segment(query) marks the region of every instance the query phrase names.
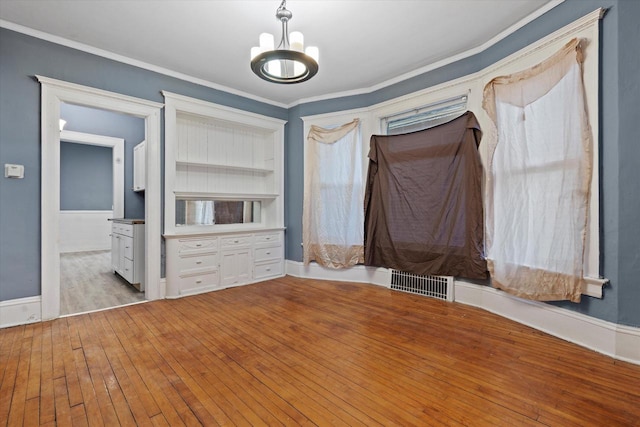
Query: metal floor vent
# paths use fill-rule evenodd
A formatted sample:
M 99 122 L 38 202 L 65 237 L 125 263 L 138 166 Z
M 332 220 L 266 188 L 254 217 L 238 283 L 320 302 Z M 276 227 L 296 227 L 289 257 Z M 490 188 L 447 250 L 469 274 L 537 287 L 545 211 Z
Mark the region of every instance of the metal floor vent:
M 454 301 L 454 276 L 423 276 L 391 269 L 391 289 L 397 290 L 410 293 L 422 295 L 448 301 Z

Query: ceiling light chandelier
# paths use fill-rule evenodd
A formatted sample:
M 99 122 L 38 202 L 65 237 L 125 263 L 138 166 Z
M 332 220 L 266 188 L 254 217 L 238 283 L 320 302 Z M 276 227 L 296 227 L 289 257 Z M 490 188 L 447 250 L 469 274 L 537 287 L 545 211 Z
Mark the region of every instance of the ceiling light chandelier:
M 292 17 L 292 13 L 286 9 L 286 0 L 283 0 L 277 10 L 276 17 L 282 24 L 282 35 L 279 45 L 274 50 L 274 35 L 266 33 L 260 34 L 259 40 L 260 46 L 251 48 L 251 67 L 254 73 L 263 79 L 272 82 L 286 84 L 299 83 L 308 80 L 318 72 L 319 48 L 310 46 L 304 51 L 303 33 L 297 32 L 288 33 L 288 22 Z

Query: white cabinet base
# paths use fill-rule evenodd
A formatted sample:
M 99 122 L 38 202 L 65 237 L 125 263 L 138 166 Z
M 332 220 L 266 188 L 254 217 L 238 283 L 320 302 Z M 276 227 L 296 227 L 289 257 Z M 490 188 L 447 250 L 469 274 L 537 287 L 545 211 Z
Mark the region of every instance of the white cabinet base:
M 111 247 L 111 252 L 112 267 L 113 271 L 122 277 L 133 286 L 140 291 L 144 291 L 145 257 L 145 225 L 140 221 L 132 222 L 125 220 L 112 220 Z
M 165 235 L 166 244 L 167 298 L 173 298 L 253 283 L 284 275 L 283 231 L 280 229 L 255 231 L 248 233 L 204 233 L 196 235 Z

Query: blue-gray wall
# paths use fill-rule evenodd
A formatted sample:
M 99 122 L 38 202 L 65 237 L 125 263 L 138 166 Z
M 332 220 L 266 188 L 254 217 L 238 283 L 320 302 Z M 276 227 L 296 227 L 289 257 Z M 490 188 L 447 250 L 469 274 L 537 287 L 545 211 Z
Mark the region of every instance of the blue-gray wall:
M 566 0 L 552 10 L 480 54 L 459 61 L 369 94 L 303 104 L 290 109 L 288 123 L 289 135 L 285 152 L 286 236 L 286 259 L 301 261 L 303 180 L 303 124 L 300 117 L 348 109 L 367 107 L 383 101 L 411 93 L 476 72 L 490 65 L 600 7 L 609 9 L 601 23 L 601 99 L 600 103 L 601 159 L 601 274 L 612 282 L 605 288 L 603 300 L 585 297 L 580 304 L 563 302 L 556 305 L 612 322 L 640 327 L 640 228 L 636 219 L 640 211 L 640 145 L 634 128 L 640 118 L 639 60 L 640 42 L 640 0 Z
M 369 94 L 303 104 L 287 110 L 185 82 L 1 29 L 0 38 L 0 163 L 18 163 L 26 165 L 25 180 L 0 180 L 0 300 L 38 295 L 40 276 L 39 242 L 40 238 L 39 148 L 39 86 L 31 76 L 37 74 L 161 102 L 161 89 L 270 116 L 290 120 L 285 129 L 285 214 L 287 259 L 301 261 L 301 228 L 303 189 L 302 153 L 303 131 L 301 116 L 369 106 L 475 72 L 528 45 L 599 7 L 610 9 L 601 24 L 601 173 L 601 216 L 602 274 L 612 281 L 602 300 L 585 297 L 581 304 L 562 303 L 558 305 L 598 318 L 627 325 L 640 326 L 640 243 L 640 230 L 636 218 L 640 210 L 639 173 L 640 145 L 634 131 L 639 117 L 638 56 L 640 37 L 637 23 L 640 18 L 640 0 L 566 0 L 557 7 L 482 53 Z M 8 204 L 17 209 L 5 209 Z
M 145 139 L 145 123 L 143 119 L 127 115 L 98 109 L 62 103 L 60 110 L 61 117 L 67 121 L 65 128 L 67 130 L 105 136 L 121 138 L 125 140 L 124 153 L 124 168 L 125 172 L 124 189 L 124 214 L 126 218 L 144 218 L 145 214 L 144 197 L 144 192 L 133 192 L 133 149 L 137 144 Z
M 65 142 L 61 141 L 60 150 L 60 210 L 111 210 L 113 203 L 113 174 L 112 147 L 106 147 Z
M 7 163 L 21 164 L 25 166 L 25 178 L 11 180 L 0 177 L 0 301 L 40 295 L 41 270 L 40 247 L 40 160 L 40 85 L 33 75 L 39 75 L 158 102 L 164 102 L 160 91 L 164 90 L 264 115 L 287 120 L 287 110 L 239 96 L 212 89 L 48 42 L 0 27 L 0 165 Z

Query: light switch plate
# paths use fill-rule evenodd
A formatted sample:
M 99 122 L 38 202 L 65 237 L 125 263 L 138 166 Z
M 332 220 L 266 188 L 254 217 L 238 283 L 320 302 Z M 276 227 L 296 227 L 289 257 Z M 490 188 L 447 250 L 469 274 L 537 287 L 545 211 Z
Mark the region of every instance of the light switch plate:
M 24 165 L 9 164 L 5 164 L 5 178 L 24 178 Z

